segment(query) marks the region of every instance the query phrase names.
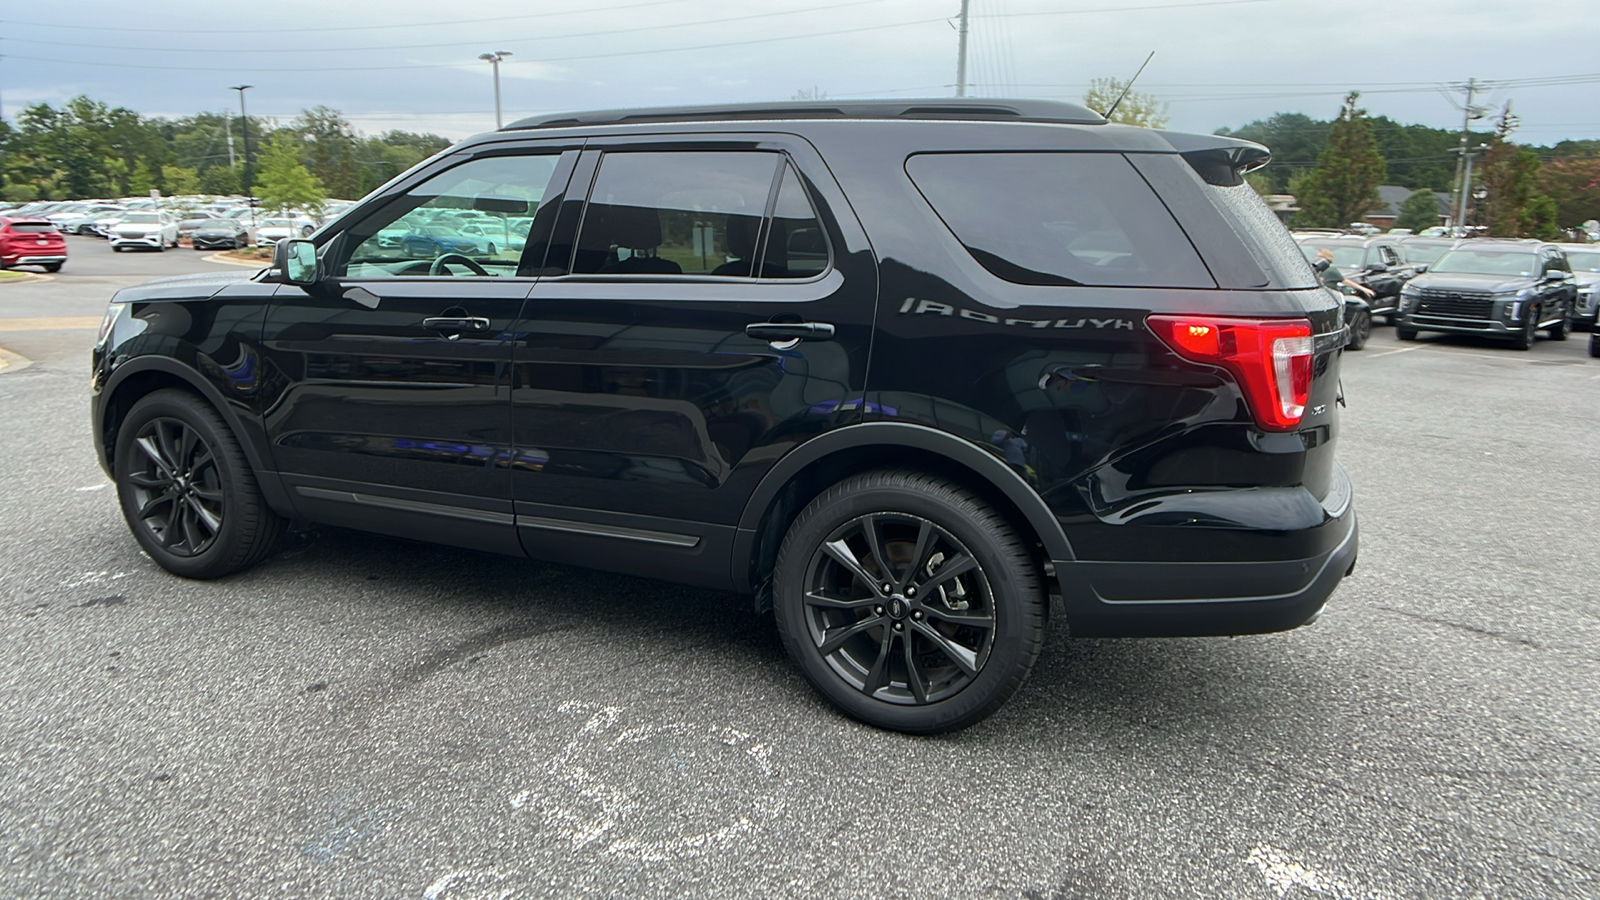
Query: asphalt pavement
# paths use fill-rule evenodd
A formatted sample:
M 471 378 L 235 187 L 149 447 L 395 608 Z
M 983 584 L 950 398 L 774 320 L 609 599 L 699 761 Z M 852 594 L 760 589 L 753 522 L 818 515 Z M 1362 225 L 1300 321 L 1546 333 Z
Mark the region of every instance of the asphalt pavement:
M 476 898 L 565 896 L 826 897 L 1600 897 L 1600 620 L 1596 608 L 1600 362 L 1585 358 L 1586 334 L 1521 352 L 1469 338 L 1401 343 L 1380 326 L 1367 350 L 1345 355 L 1342 460 L 1356 485 L 1363 553 L 1320 622 L 1288 634 L 1226 639 L 1072 640 L 1058 626 L 1024 689 L 995 717 L 961 734 L 928 740 L 875 731 L 834 714 L 787 663 L 773 627 L 731 596 L 332 529 L 296 537 L 261 567 L 219 582 L 184 581 L 160 571 L 136 549 L 89 447 L 87 385 L 92 326 L 114 288 L 160 275 L 217 269 L 192 250 L 114 255 L 100 242 L 73 238 L 67 268 L 51 282 L 0 285 L 0 344 L 18 361 L 0 375 L 0 896 L 36 897 L 245 896 Z

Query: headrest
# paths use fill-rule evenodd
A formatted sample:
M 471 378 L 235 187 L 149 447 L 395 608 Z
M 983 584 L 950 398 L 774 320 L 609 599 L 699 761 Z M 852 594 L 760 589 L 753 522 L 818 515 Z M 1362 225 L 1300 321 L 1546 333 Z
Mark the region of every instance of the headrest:
M 734 214 L 728 214 L 727 219 L 727 245 L 729 254 L 739 259 L 746 260 L 753 256 L 755 249 L 755 241 L 760 222 L 760 217 Z
M 629 206 L 608 206 L 604 218 L 604 232 L 616 246 L 633 250 L 647 250 L 659 247 L 662 242 L 662 231 L 658 211 L 652 208 Z

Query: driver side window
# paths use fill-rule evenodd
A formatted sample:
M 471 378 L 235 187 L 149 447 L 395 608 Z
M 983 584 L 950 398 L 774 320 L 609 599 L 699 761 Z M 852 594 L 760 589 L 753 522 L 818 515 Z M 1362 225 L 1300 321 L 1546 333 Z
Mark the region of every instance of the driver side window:
M 336 275 L 352 278 L 393 278 L 472 275 L 510 278 L 516 275 L 532 224 L 548 191 L 561 156 L 550 154 L 483 157 L 466 162 L 421 182 L 344 233 L 342 257 L 332 268 Z

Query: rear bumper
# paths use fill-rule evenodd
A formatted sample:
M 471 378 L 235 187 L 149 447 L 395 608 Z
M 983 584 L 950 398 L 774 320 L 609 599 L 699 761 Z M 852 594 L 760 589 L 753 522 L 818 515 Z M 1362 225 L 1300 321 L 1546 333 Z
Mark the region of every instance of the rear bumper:
M 7 257 L 0 259 L 6 266 L 21 265 L 39 265 L 65 262 L 67 258 L 64 252 L 59 254 L 39 255 L 30 254 L 13 257 Z
M 1314 529 L 1333 546 L 1310 558 L 1244 562 L 1142 562 L 1054 561 L 1070 628 L 1075 637 L 1225 636 L 1285 631 L 1314 621 L 1342 579 L 1353 571 L 1360 545 L 1354 505 L 1347 505 L 1342 513 Z

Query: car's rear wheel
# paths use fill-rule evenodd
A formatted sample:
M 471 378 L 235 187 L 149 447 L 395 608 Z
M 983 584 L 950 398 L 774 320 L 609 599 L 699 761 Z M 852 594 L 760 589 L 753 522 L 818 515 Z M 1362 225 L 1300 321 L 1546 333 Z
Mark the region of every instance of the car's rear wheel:
M 172 573 L 194 578 L 216 578 L 252 565 L 266 555 L 281 535 L 285 522 L 264 503 L 247 459 L 220 415 L 196 395 L 180 390 L 161 390 L 138 400 L 119 427 L 113 469 L 123 513 L 136 540 L 155 562 Z
M 56 273 L 61 271 L 63 264 L 58 262 L 59 263 L 51 263 L 45 264 L 41 267 L 48 273 Z
M 1600 358 L 1600 332 L 1591 333 L 1588 349 L 1588 353 L 1591 358 Z
M 1369 340 L 1372 328 L 1372 317 L 1369 310 L 1357 310 L 1350 323 L 1347 350 L 1358 351 L 1364 348 Z
M 947 732 L 973 725 L 998 709 L 1023 683 L 1043 643 L 1045 600 L 1038 571 L 1023 541 L 1001 515 L 965 489 L 929 475 L 889 469 L 857 475 L 825 491 L 796 518 L 785 537 L 774 570 L 774 603 L 779 630 L 788 650 L 818 692 L 848 715 L 881 728 L 919 734 Z

